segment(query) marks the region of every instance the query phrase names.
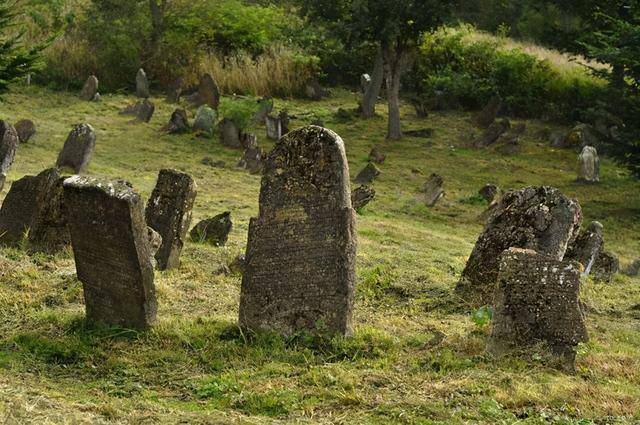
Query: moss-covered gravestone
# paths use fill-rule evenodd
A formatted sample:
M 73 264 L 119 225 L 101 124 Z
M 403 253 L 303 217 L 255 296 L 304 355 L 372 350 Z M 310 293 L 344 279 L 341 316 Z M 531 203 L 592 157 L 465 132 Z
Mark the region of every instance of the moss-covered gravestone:
M 126 183 L 113 182 L 78 176 L 74 176 L 64 181 L 64 197 L 78 278 L 83 284 L 87 318 L 90 321 L 137 329 L 146 329 L 154 323 L 157 309 L 151 251 L 144 215 L 143 200 Z
M 308 126 L 290 133 L 279 141 L 265 161 L 259 204 L 259 217 L 251 219 L 246 254 L 246 270 L 243 276 L 240 305 L 240 324 L 249 328 L 273 330 L 288 335 L 300 330 L 308 330 L 347 335 L 352 333 L 351 319 L 354 295 L 356 247 L 355 212 L 352 208 L 349 183 L 349 171 L 342 139 L 332 131 L 314 126 Z
M 65 143 L 62 150 L 59 154 L 57 161 L 56 166 L 63 169 L 68 169 L 77 174 L 83 173 L 88 166 L 94 151 L 96 140 L 96 135 L 92 126 L 88 124 L 79 124 L 74 126 Z
M 18 134 L 16 130 L 12 125 L 5 121 L 0 120 L 0 190 L 3 189 L 7 174 L 13 164 L 17 148 L 20 142 Z
M 191 222 L 193 205 L 197 194 L 197 187 L 195 181 L 187 174 L 171 169 L 160 170 L 157 183 L 147 204 L 146 211 L 146 220 L 148 225 L 162 236 L 162 244 L 155 256 L 159 270 L 166 270 L 177 267 L 180 263 L 180 256 L 184 243 L 185 238 Z

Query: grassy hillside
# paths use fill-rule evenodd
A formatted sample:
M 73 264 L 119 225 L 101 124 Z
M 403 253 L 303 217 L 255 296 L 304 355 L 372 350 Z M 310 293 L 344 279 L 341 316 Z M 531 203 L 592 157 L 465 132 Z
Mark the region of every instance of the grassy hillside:
M 129 180 L 145 198 L 149 196 L 160 168 L 174 167 L 194 175 L 199 187 L 193 222 L 229 210 L 235 225 L 226 248 L 216 248 L 190 243 L 185 247 L 181 269 L 156 274 L 159 307 L 157 328 L 147 333 L 85 325 L 81 284 L 77 281 L 71 253 L 29 257 L 19 250 L 0 249 L 0 418 L 10 423 L 270 423 L 282 421 L 330 423 L 632 423 L 640 420 L 640 280 L 619 276 L 609 285 L 585 282 L 583 296 L 589 310 L 587 322 L 592 341 L 580 347 L 574 376 L 549 368 L 542 357 L 532 354 L 529 362 L 515 357 L 495 359 L 484 353 L 488 327 L 478 327 L 452 291 L 482 226 L 477 217 L 486 207 L 475 193 L 488 181 L 507 189 L 531 185 L 553 185 L 580 201 L 587 219 L 603 221 L 608 248 L 620 255 L 623 266 L 640 255 L 640 184 L 605 158 L 601 185 L 589 186 L 576 183 L 576 152 L 555 150 L 532 136 L 545 124 L 529 121 L 522 154 L 512 157 L 465 147 L 475 132 L 469 113 L 438 113 L 419 121 L 408 107 L 403 110 L 407 129 L 434 128 L 433 138 L 411 138 L 391 143 L 384 140 L 386 122 L 382 104 L 376 120 L 341 123 L 332 117 L 337 108 L 357 104 L 354 94 L 338 91 L 333 98 L 318 103 L 276 100 L 276 108 L 287 107 L 294 116 L 293 128 L 320 118 L 345 139 L 352 177 L 365 165 L 370 147 L 379 143 L 388 157 L 374 186 L 379 197 L 359 215 L 355 338 L 322 342 L 302 337 L 292 339 L 243 333 L 236 327 L 240 276 L 220 273 L 222 266 L 244 251 L 249 218 L 256 214 L 260 178 L 234 168 L 240 153 L 220 147 L 219 142 L 160 133 L 174 107 L 156 98 L 156 114 L 150 124 L 132 124 L 117 111 L 133 98 L 107 95 L 101 103 L 82 103 L 74 96 L 25 87 L 0 103 L 0 118 L 13 122 L 30 117 L 39 125 L 34 141 L 20 147 L 8 183 L 53 165 L 72 123 L 89 122 L 99 135 L 90 174 Z M 432 171 L 445 176 L 447 196 L 436 208 L 427 209 L 417 197 L 418 190 Z M 205 156 L 226 161 L 227 168 L 213 168 L 200 163 Z M 263 129 L 259 129 L 260 143 L 267 148 Z

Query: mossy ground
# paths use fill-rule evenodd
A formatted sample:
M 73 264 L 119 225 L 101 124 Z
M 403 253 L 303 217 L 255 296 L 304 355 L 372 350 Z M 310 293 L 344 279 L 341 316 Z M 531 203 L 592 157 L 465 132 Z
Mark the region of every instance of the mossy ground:
M 158 326 L 147 334 L 121 329 L 89 327 L 83 320 L 82 285 L 77 281 L 71 253 L 30 257 L 18 249 L 0 249 L 0 418 L 9 423 L 268 423 L 282 421 L 317 423 L 628 423 L 640 422 L 640 281 L 619 275 L 608 285 L 585 281 L 583 297 L 589 309 L 588 326 L 592 341 L 580 347 L 575 375 L 556 371 L 539 353 L 496 359 L 484 353 L 488 327 L 478 327 L 452 291 L 482 226 L 477 217 L 487 207 L 475 193 L 488 181 L 507 189 L 531 185 L 551 185 L 580 200 L 587 220 L 598 219 L 605 225 L 607 245 L 626 265 L 640 253 L 640 184 L 606 158 L 603 162 L 601 185 L 576 184 L 576 152 L 553 149 L 532 136 L 546 124 L 529 121 L 521 155 L 506 157 L 492 150 L 479 151 L 465 147 L 474 132 L 471 113 L 437 113 L 419 121 L 408 106 L 403 111 L 406 129 L 434 128 L 430 139 L 407 138 L 398 142 L 385 142 L 385 105 L 378 105 L 380 117 L 367 121 L 340 122 L 333 117 L 336 109 L 356 105 L 355 95 L 339 90 L 328 100 L 317 102 L 276 100 L 276 108 L 289 108 L 293 128 L 320 118 L 345 139 L 352 177 L 364 166 L 371 146 L 379 144 L 388 158 L 375 185 L 377 199 L 358 214 L 358 274 L 354 338 L 319 341 L 303 335 L 290 339 L 243 332 L 236 327 L 240 276 L 228 276 L 218 271 L 244 250 L 249 218 L 257 213 L 260 177 L 234 168 L 240 153 L 220 147 L 219 141 L 166 135 L 160 131 L 175 106 L 156 98 L 156 114 L 150 124 L 130 124 L 130 118 L 117 115 L 120 108 L 134 99 L 123 95 L 105 96 L 100 103 L 81 102 L 75 96 L 31 87 L 6 96 L 0 107 L 0 118 L 14 122 L 21 118 L 35 119 L 39 130 L 33 141 L 21 146 L 3 193 L 14 180 L 52 166 L 72 124 L 86 121 L 95 127 L 99 139 L 89 173 L 129 181 L 148 198 L 160 168 L 173 167 L 192 174 L 200 186 L 193 222 L 230 210 L 235 224 L 228 245 L 220 248 L 187 243 L 179 270 L 156 274 L 159 303 Z M 446 197 L 436 208 L 425 208 L 417 192 L 432 171 L 445 177 Z M 213 168 L 200 163 L 205 156 L 226 161 L 227 168 Z M 259 129 L 261 144 L 268 149 L 263 129 Z

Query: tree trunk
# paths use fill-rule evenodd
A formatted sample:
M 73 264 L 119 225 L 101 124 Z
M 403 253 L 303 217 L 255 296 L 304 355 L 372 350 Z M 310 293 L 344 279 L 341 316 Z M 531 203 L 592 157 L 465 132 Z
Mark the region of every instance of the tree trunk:
M 398 47 L 394 48 L 385 48 L 385 63 L 387 68 L 386 77 L 386 81 L 388 104 L 388 115 L 389 115 L 387 139 L 394 140 L 400 140 L 403 136 L 401 127 L 400 106 L 400 100 L 401 78 L 406 68 L 408 56 L 403 48 Z
M 152 30 L 150 39 L 148 56 L 153 58 L 157 54 L 164 30 L 164 21 L 168 0 L 149 0 L 149 4 L 151 16 Z
M 377 52 L 371 77 L 371 82 L 363 96 L 361 104 L 361 114 L 363 118 L 370 118 L 374 116 L 376 103 L 380 94 L 380 93 L 384 79 L 384 60 L 382 48 L 380 46 Z

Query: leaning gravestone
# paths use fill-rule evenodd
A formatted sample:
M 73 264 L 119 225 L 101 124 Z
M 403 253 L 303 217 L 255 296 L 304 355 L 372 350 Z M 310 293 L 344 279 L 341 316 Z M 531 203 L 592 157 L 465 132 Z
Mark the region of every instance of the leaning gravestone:
M 578 236 L 575 240 L 568 248 L 565 259 L 579 262 L 584 268 L 583 273 L 584 277 L 589 275 L 596 261 L 599 257 L 604 247 L 603 225 L 595 220 L 588 226 L 586 230 L 580 232 Z
M 151 119 L 155 111 L 155 106 L 152 102 L 147 99 L 143 99 L 145 100 L 127 106 L 120 111 L 120 115 L 131 115 L 135 116 L 137 121 L 144 122 L 148 123 Z
M 476 305 L 488 305 L 492 303 L 493 290 L 497 277 L 499 264 L 498 259 L 502 252 L 512 247 L 530 249 L 560 261 L 564 258 L 569 243 L 577 236 L 582 220 L 582 211 L 578 202 L 567 198 L 557 189 L 549 187 L 528 187 L 523 189 L 506 193 L 491 216 L 476 244 L 455 290 L 464 298 Z
M 0 120 L 0 192 L 3 188 L 6 180 L 7 174 L 13 163 L 18 145 L 20 143 L 17 131 L 12 125 L 5 121 Z
M 78 174 L 83 173 L 86 169 L 91 159 L 95 147 L 96 135 L 92 126 L 88 124 L 77 124 L 70 133 L 57 160 L 56 166 L 63 169 L 66 168 L 73 170 L 73 173 Z
M 203 137 L 209 138 L 213 137 L 214 129 L 214 124 L 217 117 L 216 111 L 208 106 L 204 105 L 197 108 L 196 116 L 194 120 L 193 129 L 196 134 Z
M 213 77 L 209 74 L 204 74 L 200 79 L 198 90 L 195 97 L 195 102 L 196 106 L 206 105 L 215 110 L 217 110 L 220 102 L 220 92 L 218 87 Z
M 494 96 L 478 115 L 476 119 L 476 124 L 480 127 L 485 129 L 490 127 L 494 122 L 499 112 L 502 107 L 502 99 L 498 96 Z
M 165 126 L 164 130 L 171 134 L 182 134 L 188 132 L 190 129 L 190 127 L 186 111 L 183 109 L 177 108 L 172 114 L 169 123 Z
M 212 218 L 200 221 L 190 232 L 191 239 L 196 242 L 206 242 L 216 246 L 224 246 L 226 243 L 233 226 L 230 212 L 225 212 Z
M 52 253 L 64 248 L 70 243 L 70 237 L 68 232 L 63 200 L 63 179 L 55 167 L 44 171 L 36 176 L 26 176 L 13 183 L 0 209 L 0 245 L 19 247 L 26 236 L 31 252 L 45 252 Z
M 359 210 L 369 204 L 375 197 L 376 193 L 374 189 L 368 186 L 362 185 L 353 191 L 351 195 L 352 206 L 355 211 Z
M 351 319 L 354 299 L 356 245 L 355 213 L 350 198 L 348 165 L 342 139 L 332 131 L 314 126 L 307 126 L 289 134 L 279 141 L 266 159 L 260 195 L 259 217 L 251 219 L 246 256 L 246 270 L 243 276 L 239 314 L 240 324 L 249 328 L 273 330 L 289 335 L 304 329 L 327 333 L 348 335 L 352 333 Z
M 444 187 L 444 179 L 440 175 L 433 173 L 429 178 L 420 191 L 424 194 L 424 201 L 428 207 L 434 207 L 440 199 L 441 199 L 445 196 Z
M 187 174 L 175 170 L 165 169 L 160 171 L 157 183 L 147 204 L 145 216 L 148 225 L 162 236 L 162 244 L 155 257 L 160 270 L 167 270 L 180 266 L 180 256 L 191 220 L 193 206 L 197 192 L 197 186 L 193 179 Z
M 484 148 L 491 145 L 497 141 L 504 133 L 508 131 L 511 126 L 509 120 L 504 119 L 499 122 L 495 122 L 491 124 L 485 132 L 478 138 L 473 142 L 474 147 L 479 148 Z
M 33 121 L 26 119 L 24 119 L 17 122 L 14 126 L 18 136 L 20 143 L 26 143 L 35 135 L 36 131 L 36 127 Z
M 98 89 L 99 83 L 97 77 L 91 75 L 86 81 L 80 94 L 80 99 L 87 101 L 92 101 L 96 100 L 96 97 L 99 96 Z
M 149 82 L 146 74 L 144 70 L 140 68 L 137 73 L 136 78 L 136 93 L 137 97 L 146 99 L 150 97 L 149 86 Z
M 589 341 L 580 300 L 580 271 L 570 262 L 566 262 L 529 250 L 512 248 L 499 255 L 499 271 L 495 292 L 491 334 L 488 346 L 490 352 L 501 354 L 513 348 L 529 347 L 541 342 L 546 343 L 553 354 L 562 357 L 565 368 L 573 370 L 575 366 L 575 348 L 579 343 Z
M 64 199 L 78 278 L 83 284 L 87 318 L 89 321 L 142 330 L 149 328 L 155 321 L 157 309 L 151 251 L 144 217 L 143 202 L 138 194 L 123 182 L 113 182 L 78 176 L 74 176 L 64 181 Z
M 600 162 L 596 148 L 589 146 L 585 146 L 578 158 L 578 181 L 588 183 L 596 183 L 600 181 L 599 170 L 600 166 Z
M 360 171 L 356 177 L 355 181 L 360 184 L 367 184 L 371 183 L 379 176 L 381 172 L 374 164 L 370 162 L 364 169 Z

